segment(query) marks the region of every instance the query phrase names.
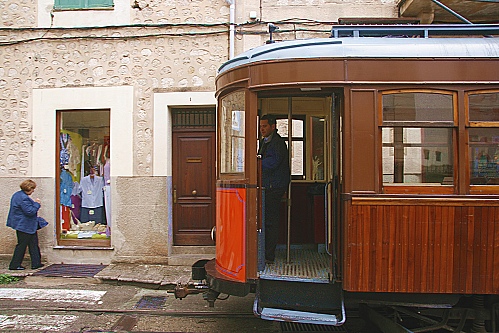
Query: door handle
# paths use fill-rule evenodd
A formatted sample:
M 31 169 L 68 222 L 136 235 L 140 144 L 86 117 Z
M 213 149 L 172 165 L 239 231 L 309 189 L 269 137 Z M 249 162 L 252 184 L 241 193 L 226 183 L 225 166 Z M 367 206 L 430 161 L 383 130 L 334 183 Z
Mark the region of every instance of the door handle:
M 192 192 L 192 196 L 193 194 L 195 196 L 197 193 L 196 189 L 195 191 L 194 189 Z
M 176 189 L 174 189 L 173 192 L 173 200 L 175 204 L 177 201 L 176 193 Z

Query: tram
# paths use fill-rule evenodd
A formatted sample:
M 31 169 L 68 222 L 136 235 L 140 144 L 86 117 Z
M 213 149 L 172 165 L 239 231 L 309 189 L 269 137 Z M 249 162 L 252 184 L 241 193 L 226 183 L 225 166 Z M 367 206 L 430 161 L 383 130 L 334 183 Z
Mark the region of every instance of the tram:
M 494 330 L 498 322 L 499 296 L 499 37 L 499 25 L 341 26 L 332 27 L 331 38 L 274 42 L 242 53 L 221 66 L 216 80 L 217 118 L 216 252 L 216 259 L 202 262 L 202 276 L 210 290 L 204 297 L 213 304 L 220 293 L 239 296 L 255 293 L 254 313 L 263 319 L 340 326 L 347 320 L 350 306 L 361 305 L 367 315 L 385 331 L 426 331 L 440 328 L 460 331 L 467 328 L 466 319 L 472 319 L 473 331 Z M 292 181 L 278 208 L 281 212 L 279 242 L 275 261 L 267 265 L 264 259 L 265 218 L 262 207 L 266 190 L 261 185 L 258 151 L 259 117 L 270 115 L 276 118 L 278 131 L 288 145 Z M 407 321 L 383 319 L 386 314 Z M 407 328 L 406 323 L 414 323 L 417 327 Z

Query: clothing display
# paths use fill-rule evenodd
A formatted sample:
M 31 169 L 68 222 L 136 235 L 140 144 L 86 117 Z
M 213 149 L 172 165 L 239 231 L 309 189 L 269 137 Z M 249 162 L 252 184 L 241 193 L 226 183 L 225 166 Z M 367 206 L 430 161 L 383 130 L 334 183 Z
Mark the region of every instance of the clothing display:
M 96 223 L 103 223 L 104 221 L 103 209 L 104 203 L 104 194 L 103 196 L 104 181 L 103 177 L 97 176 L 92 174 L 83 178 L 80 183 L 78 193 L 80 193 L 82 199 L 81 208 L 81 216 L 80 221 L 83 222 L 93 221 Z
M 81 204 L 82 200 L 80 195 L 78 192 L 79 187 L 79 183 L 74 181 L 73 185 L 73 189 L 70 196 L 71 200 L 71 210 L 73 217 L 77 220 L 81 219 L 80 218 L 80 214 Z
M 110 153 L 109 136 L 105 135 L 98 138 L 91 134 L 91 138 L 83 137 L 77 133 L 66 130 L 60 130 L 60 150 L 59 155 L 60 169 L 60 186 L 59 190 L 60 196 L 60 212 L 59 216 L 61 228 L 60 239 L 108 239 L 110 235 L 111 208 L 110 189 Z M 77 130 L 81 133 L 89 134 L 88 130 Z
M 85 208 L 91 208 L 102 207 L 104 203 L 103 200 L 103 193 L 104 181 L 103 177 L 93 175 L 89 175 L 82 178 L 80 182 L 78 192 L 81 196 L 82 200 L 81 206 Z
M 71 194 L 73 190 L 73 178 L 69 172 L 67 170 L 63 169 L 62 171 L 61 169 L 60 180 L 60 204 L 69 207 L 71 207 L 72 203 L 71 202 Z

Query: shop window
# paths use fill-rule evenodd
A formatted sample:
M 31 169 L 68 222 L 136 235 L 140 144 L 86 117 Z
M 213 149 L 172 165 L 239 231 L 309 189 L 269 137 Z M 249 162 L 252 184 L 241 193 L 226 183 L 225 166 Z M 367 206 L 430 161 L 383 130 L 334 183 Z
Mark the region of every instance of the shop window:
M 397 191 L 397 187 L 404 186 L 421 187 L 415 191 L 425 192 L 432 187 L 443 187 L 454 184 L 454 156 L 455 114 L 454 95 L 449 93 L 399 91 L 383 93 L 382 98 L 382 108 L 381 121 L 383 185 L 386 192 Z M 434 189 L 430 192 L 446 191 Z M 407 193 L 407 188 L 401 189 Z M 452 187 L 449 191 L 453 191 Z
M 71 9 L 85 9 L 106 8 L 112 8 L 114 4 L 113 5 L 113 0 L 55 0 L 54 5 L 54 9 L 58 10 Z
M 111 228 L 110 134 L 110 112 L 106 110 L 72 110 L 58 112 L 59 141 L 57 147 L 59 152 L 58 175 L 57 179 L 59 216 L 56 229 L 59 245 L 70 245 L 93 246 L 106 245 L 110 244 Z
M 494 185 L 499 186 L 499 92 L 481 92 L 468 95 L 468 124 L 469 146 L 469 155 L 470 185 L 472 185 L 472 192 L 477 191 L 481 192 L 482 185 L 489 189 L 493 188 L 498 189 Z

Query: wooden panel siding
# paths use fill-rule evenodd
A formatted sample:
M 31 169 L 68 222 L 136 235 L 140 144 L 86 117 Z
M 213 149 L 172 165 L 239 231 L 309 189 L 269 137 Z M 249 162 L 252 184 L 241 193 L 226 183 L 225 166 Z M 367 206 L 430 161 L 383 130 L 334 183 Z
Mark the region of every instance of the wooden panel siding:
M 446 293 L 479 294 L 499 294 L 499 204 L 497 200 L 467 200 L 431 199 L 427 201 L 386 199 L 382 200 L 362 199 L 358 200 L 354 198 L 346 204 L 349 219 L 345 225 L 346 240 L 345 245 L 344 286 L 347 291 L 371 292 Z

